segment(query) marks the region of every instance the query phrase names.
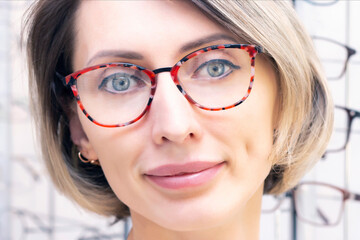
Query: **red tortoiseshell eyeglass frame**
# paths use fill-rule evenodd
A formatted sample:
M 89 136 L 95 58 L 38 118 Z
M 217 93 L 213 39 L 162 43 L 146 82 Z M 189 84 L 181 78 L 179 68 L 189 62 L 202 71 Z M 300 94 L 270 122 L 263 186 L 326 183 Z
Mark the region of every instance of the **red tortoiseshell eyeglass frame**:
M 99 126 L 112 128 L 115 127 L 124 127 L 136 122 L 144 116 L 149 109 L 156 90 L 156 74 L 164 72 L 169 72 L 175 84 L 178 89 L 190 103 L 202 109 L 210 111 L 216 111 L 229 109 L 239 105 L 246 100 L 250 93 L 253 85 L 255 72 L 255 56 L 259 53 L 263 53 L 263 48 L 255 45 L 241 44 L 223 44 L 219 45 L 215 45 L 202 48 L 192 52 L 181 59 L 172 67 L 159 68 L 152 71 L 143 67 L 129 63 L 121 63 L 119 62 L 95 65 L 75 72 L 64 77 L 57 73 L 58 76 L 62 81 L 65 86 L 70 87 L 79 107 L 88 119 L 95 124 Z M 248 52 L 251 66 L 251 70 L 248 89 L 246 94 L 237 102 L 231 105 L 218 108 L 210 108 L 200 105 L 195 101 L 186 93 L 178 80 L 177 73 L 182 64 L 202 53 L 218 49 L 228 49 L 226 48 L 242 49 Z M 141 71 L 149 77 L 151 81 L 151 90 L 148 102 L 142 113 L 134 119 L 125 123 L 109 125 L 100 123 L 88 114 L 83 105 L 80 98 L 76 84 L 77 79 L 82 75 L 93 70 L 108 67 L 125 67 Z

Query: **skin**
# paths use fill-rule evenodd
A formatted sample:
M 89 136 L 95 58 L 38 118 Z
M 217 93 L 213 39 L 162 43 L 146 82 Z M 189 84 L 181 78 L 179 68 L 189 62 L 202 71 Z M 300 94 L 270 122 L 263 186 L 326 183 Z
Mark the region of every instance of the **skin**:
M 200 239 L 258 239 L 261 202 L 263 183 L 271 168 L 268 156 L 271 151 L 273 139 L 273 130 L 276 125 L 278 91 L 276 82 L 276 76 L 271 65 L 264 56 L 258 55 L 256 61 L 256 74 L 254 87 L 248 99 L 237 107 L 225 111 L 213 112 L 202 110 L 190 104 L 178 90 L 167 72 L 157 75 L 158 86 L 150 111 L 138 122 L 129 126 L 120 128 L 105 128 L 97 126 L 88 120 L 78 108 L 73 120 L 71 131 L 74 141 L 79 147 L 85 157 L 89 159 L 98 159 L 110 185 L 117 197 L 130 208 L 133 224 L 133 228 L 128 239 Z M 183 46 L 196 40 L 215 34 L 225 34 L 230 37 L 234 37 L 230 32 L 208 18 L 187 1 L 82 1 L 76 16 L 76 35 L 73 62 L 74 71 L 96 64 L 119 61 L 133 63 L 152 69 L 171 66 L 188 53 L 201 47 L 215 44 L 232 43 L 229 39 L 219 39 L 185 51 L 179 51 Z M 170 190 L 159 187 L 146 179 L 143 174 L 148 170 L 166 164 L 181 164 L 193 161 L 226 162 L 214 179 L 200 186 L 176 190 Z M 93 58 L 101 50 L 121 50 L 138 52 L 144 57 L 140 60 L 130 60 L 110 55 Z

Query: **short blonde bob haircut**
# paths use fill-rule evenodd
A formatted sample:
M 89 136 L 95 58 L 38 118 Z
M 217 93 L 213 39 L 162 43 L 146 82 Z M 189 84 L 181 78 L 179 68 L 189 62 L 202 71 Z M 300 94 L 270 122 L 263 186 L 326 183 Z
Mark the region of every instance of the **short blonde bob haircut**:
M 270 156 L 273 166 L 264 184 L 264 193 L 278 194 L 285 191 L 297 184 L 300 179 L 321 157 L 326 147 L 332 129 L 333 113 L 333 106 L 322 69 L 315 53 L 311 39 L 300 23 L 289 1 L 207 0 L 192 0 L 193 4 L 209 17 L 228 29 L 246 43 L 260 45 L 265 49 L 265 55 L 272 63 L 277 75 L 280 108 L 277 127 L 274 131 L 274 144 Z M 69 116 L 74 113 L 73 107 L 74 100 L 70 90 L 66 88 L 56 76 L 56 72 L 66 75 L 72 72 L 72 58 L 76 12 L 81 2 L 80 0 L 60 0 L 58 1 L 36 1 L 29 11 L 26 26 L 28 62 L 30 71 L 30 88 L 31 100 L 42 149 L 42 156 L 55 185 L 60 191 L 83 207 L 97 213 L 108 216 L 114 216 L 119 219 L 129 215 L 129 209 L 115 196 L 106 179 L 101 167 L 80 162 L 76 154 L 77 148 L 71 140 L 69 126 Z

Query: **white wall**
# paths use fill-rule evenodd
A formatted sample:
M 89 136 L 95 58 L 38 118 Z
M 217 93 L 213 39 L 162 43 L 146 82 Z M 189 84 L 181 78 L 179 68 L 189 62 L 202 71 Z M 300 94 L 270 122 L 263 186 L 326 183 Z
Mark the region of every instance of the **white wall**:
M 82 236 L 92 237 L 93 230 L 108 234 L 114 234 L 113 239 L 122 239 L 123 229 L 122 223 L 108 228 L 109 220 L 81 210 L 55 191 L 44 170 L 37 153 L 38 148 L 29 114 L 27 96 L 27 82 L 25 60 L 24 54 L 20 50 L 20 25 L 23 12 L 30 1 L 0 1 L 0 158 L 0 240 L 15 239 L 78 239 Z M 323 36 L 345 43 L 359 51 L 351 60 L 347 74 L 341 80 L 329 82 L 336 104 L 360 110 L 360 31 L 358 23 L 360 19 L 360 1 L 341 1 L 329 7 L 316 7 L 304 1 L 297 1 L 296 9 L 309 32 L 313 35 Z M 352 134 L 347 151 L 336 154 L 332 154 L 324 161 L 319 162 L 315 169 L 305 178 L 330 183 L 360 193 L 360 119 L 356 119 L 353 127 L 358 130 Z M 346 213 L 338 226 L 329 228 L 314 227 L 297 220 L 298 228 L 297 239 L 356 240 L 360 238 L 360 203 L 348 201 L 346 209 Z M 267 214 L 262 216 L 262 222 L 261 239 L 292 239 L 290 204 L 286 199 L 280 210 L 275 214 Z M 40 219 L 41 224 L 35 220 L 37 215 Z M 44 226 L 45 230 L 39 229 L 39 224 Z M 49 232 L 45 231 L 47 229 L 54 230 Z
M 354 1 L 341 0 L 334 4 L 329 6 L 315 6 L 305 1 L 296 1 L 296 9 L 305 26 L 311 35 L 326 37 L 347 45 L 357 50 L 359 52 L 351 58 L 346 75 L 339 80 L 329 81 L 330 88 L 336 105 L 345 106 L 360 111 L 360 29 L 358 24 L 360 21 L 360 1 Z M 354 120 L 353 130 L 347 150 L 337 153 L 329 154 L 326 160 L 322 160 L 316 165 L 315 169 L 306 176 L 303 180 L 312 180 L 329 183 L 349 190 L 360 194 L 360 117 Z M 360 239 L 360 202 L 348 201 L 345 206 L 345 212 L 339 224 L 333 227 L 316 227 L 299 220 L 297 222 L 297 239 L 304 240 L 326 239 L 331 240 L 355 240 Z M 266 228 L 271 221 L 269 218 L 275 218 L 274 214 L 270 216 L 264 214 L 262 221 L 264 227 L 262 230 L 262 239 L 291 239 L 292 236 L 289 209 L 289 207 L 282 207 L 282 213 L 276 213 L 283 219 L 279 224 L 275 224 L 273 220 L 271 223 L 281 229 L 279 232 L 273 231 L 277 228 Z M 341 56 L 337 53 L 331 52 L 331 49 L 322 49 L 325 53 L 326 60 L 333 57 L 339 60 Z M 317 46 L 318 49 L 323 46 Z
M 123 239 L 123 224 L 118 224 L 114 226 L 109 226 L 113 219 L 107 219 L 82 210 L 57 192 L 48 177 L 39 157 L 39 146 L 35 137 L 35 132 L 29 111 L 28 94 L 28 85 L 25 55 L 20 46 L 20 33 L 22 18 L 24 11 L 29 5 L 31 1 L 0 1 L 0 138 L 0 240 L 43 240 L 86 239 Z

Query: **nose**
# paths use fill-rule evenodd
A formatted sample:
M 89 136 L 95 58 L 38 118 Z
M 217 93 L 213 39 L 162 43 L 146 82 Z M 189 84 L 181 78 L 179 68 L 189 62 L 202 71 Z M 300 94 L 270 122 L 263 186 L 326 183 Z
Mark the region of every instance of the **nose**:
M 178 144 L 183 143 L 192 139 L 196 139 L 200 137 L 202 133 L 200 125 L 196 117 L 196 113 L 197 109 L 193 106 L 188 101 L 178 89 L 174 83 L 168 71 L 161 71 L 156 74 L 157 80 L 157 85 L 155 94 L 148 114 L 148 118 L 151 122 L 152 126 L 152 132 L 151 132 L 153 140 L 157 145 L 168 143 L 176 143 Z

